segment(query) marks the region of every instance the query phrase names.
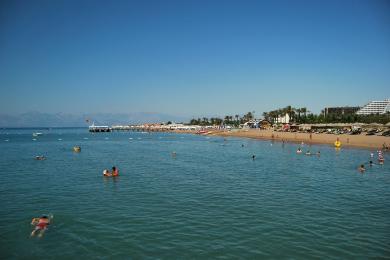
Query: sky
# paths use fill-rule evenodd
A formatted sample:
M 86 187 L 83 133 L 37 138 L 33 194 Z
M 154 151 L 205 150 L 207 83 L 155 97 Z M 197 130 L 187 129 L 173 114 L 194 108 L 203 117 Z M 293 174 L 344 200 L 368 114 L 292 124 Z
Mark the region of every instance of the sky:
M 35 111 L 54 113 L 107 113 L 154 112 L 187 116 L 233 115 L 253 111 L 258 115 L 263 112 L 290 105 L 294 107 L 305 107 L 318 114 L 325 106 L 362 106 L 371 100 L 382 100 L 390 97 L 390 0 L 363 0 L 253 1 L 186 0 L 172 1 L 121 1 L 27 0 L 2 0 L 0 6 L 0 113 L 13 114 Z

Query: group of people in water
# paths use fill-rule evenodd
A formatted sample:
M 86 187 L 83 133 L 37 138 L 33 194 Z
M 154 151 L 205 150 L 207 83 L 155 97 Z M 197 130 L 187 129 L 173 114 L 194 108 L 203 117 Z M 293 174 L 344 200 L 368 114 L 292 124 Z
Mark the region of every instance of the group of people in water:
M 31 233 L 31 236 L 38 234 L 38 237 L 42 237 L 44 233 L 47 229 L 50 224 L 51 220 L 48 216 L 42 215 L 41 217 L 32 219 L 31 223 L 34 227 L 34 229 Z M 107 168 L 103 172 L 103 177 L 115 177 L 119 176 L 119 171 L 114 165 L 110 172 Z M 384 164 L 384 158 L 383 154 L 381 150 L 377 151 L 378 155 L 378 164 Z M 321 155 L 320 151 L 315 153 L 311 153 L 309 149 L 304 155 L 315 155 L 319 156 Z M 372 167 L 374 163 L 373 164 L 374 153 L 371 153 L 370 156 L 369 166 Z M 364 164 L 361 164 L 358 168 L 359 171 L 363 173 L 366 169 Z M 40 155 L 35 157 L 36 160 L 46 160 L 46 156 Z M 80 152 L 81 148 L 79 146 L 73 148 L 74 152 Z M 297 154 L 302 154 L 303 152 L 300 146 L 296 151 Z M 176 158 L 176 153 L 174 150 L 171 154 L 173 158 Z M 252 160 L 255 160 L 256 156 L 254 154 L 251 156 Z M 240 146 L 244 147 L 244 143 Z M 285 142 L 283 139 L 283 146 Z M 304 143 L 301 144 L 304 145 Z
M 108 169 L 105 169 L 103 172 L 103 176 L 108 177 L 115 177 L 119 176 L 119 170 L 114 166 L 113 165 L 111 173 Z
M 42 237 L 44 233 L 47 229 L 49 224 L 50 224 L 51 218 L 45 215 L 40 216 L 42 217 L 34 218 L 32 219 L 31 223 L 34 227 L 33 231 L 31 233 L 31 237 L 36 235 L 38 233 L 38 237 Z M 114 166 L 113 166 L 111 171 L 110 171 L 106 169 L 103 171 L 103 176 L 108 177 L 115 177 L 119 176 L 119 170 Z M 47 158 L 43 155 L 37 155 L 34 160 L 44 160 Z M 81 151 L 81 147 L 79 146 L 75 146 L 74 148 L 73 146 L 73 151 L 77 153 Z
M 383 152 L 380 150 L 378 150 L 377 153 L 378 154 L 378 158 L 377 160 L 379 165 L 383 165 L 384 163 L 384 159 Z M 374 164 L 373 162 L 374 158 L 374 154 L 372 151 L 370 154 L 370 161 L 368 163 L 371 168 Z M 358 168 L 359 171 L 363 173 L 366 169 L 364 164 L 361 164 Z
M 320 151 L 319 151 L 315 153 L 313 153 L 309 150 L 307 150 L 305 154 L 306 155 L 310 155 L 308 156 L 313 155 L 321 156 L 319 155 L 321 155 Z M 298 154 L 302 154 L 303 152 L 301 148 L 302 147 L 298 147 L 297 151 L 295 152 Z

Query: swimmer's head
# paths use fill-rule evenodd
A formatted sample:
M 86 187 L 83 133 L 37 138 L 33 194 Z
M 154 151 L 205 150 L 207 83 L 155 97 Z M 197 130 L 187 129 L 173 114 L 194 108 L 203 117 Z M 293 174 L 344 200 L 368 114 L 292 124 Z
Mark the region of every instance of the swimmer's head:
M 42 215 L 41 218 L 46 219 L 48 219 L 48 216 L 44 215 Z
M 114 167 L 113 165 L 112 170 L 114 170 L 115 172 L 116 168 L 115 165 Z

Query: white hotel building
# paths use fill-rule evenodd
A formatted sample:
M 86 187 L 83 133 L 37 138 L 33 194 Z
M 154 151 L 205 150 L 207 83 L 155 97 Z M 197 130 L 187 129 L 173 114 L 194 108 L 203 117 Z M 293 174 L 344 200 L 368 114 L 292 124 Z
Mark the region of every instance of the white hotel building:
M 380 114 L 385 114 L 386 112 L 390 112 L 390 99 L 386 99 L 383 101 L 372 101 L 366 105 L 356 112 L 356 114 L 361 115 Z

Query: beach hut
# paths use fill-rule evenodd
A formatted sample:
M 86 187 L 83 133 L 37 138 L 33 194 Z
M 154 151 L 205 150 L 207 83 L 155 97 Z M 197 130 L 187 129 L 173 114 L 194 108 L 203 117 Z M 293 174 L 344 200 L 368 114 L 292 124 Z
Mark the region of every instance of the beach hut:
M 270 129 L 272 125 L 269 121 L 265 120 L 261 120 L 259 123 L 260 130 L 261 129 Z

